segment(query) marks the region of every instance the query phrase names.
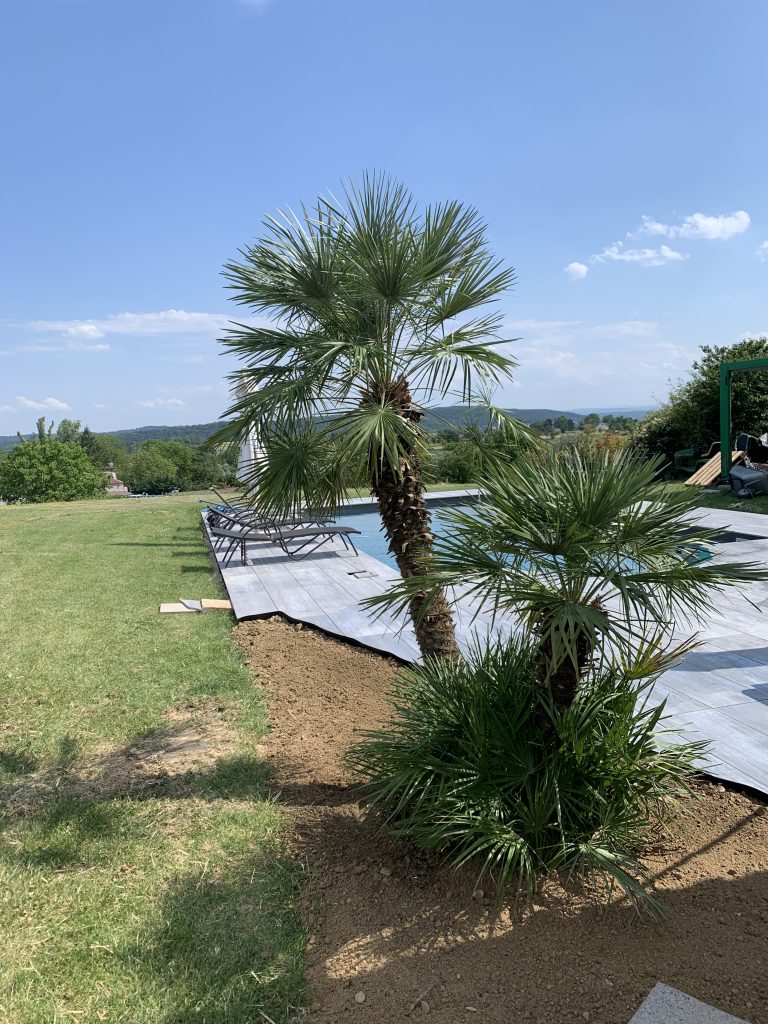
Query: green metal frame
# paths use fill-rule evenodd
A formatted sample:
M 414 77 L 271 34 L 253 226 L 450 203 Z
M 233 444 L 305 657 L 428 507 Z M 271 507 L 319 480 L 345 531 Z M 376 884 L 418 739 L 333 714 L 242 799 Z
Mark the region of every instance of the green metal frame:
M 735 372 L 751 372 L 768 369 L 768 358 L 759 358 L 754 359 L 720 363 L 720 430 L 721 452 L 721 474 L 723 478 L 727 478 L 731 465 L 731 375 Z

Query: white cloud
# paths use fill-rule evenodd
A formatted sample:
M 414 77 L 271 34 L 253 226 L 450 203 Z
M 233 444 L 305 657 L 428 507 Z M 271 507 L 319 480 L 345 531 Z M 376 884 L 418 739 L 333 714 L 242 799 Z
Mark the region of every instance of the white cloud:
M 110 345 L 107 343 L 93 343 L 82 341 L 72 341 L 67 346 L 66 351 L 106 351 L 110 349 Z
M 629 249 L 625 248 L 622 242 L 617 242 L 605 248 L 599 253 L 593 255 L 592 259 L 597 263 L 612 262 L 634 263 L 646 267 L 655 267 L 685 260 L 689 258 L 687 254 L 680 253 L 663 244 L 657 249 L 653 248 L 645 248 Z
M 581 262 L 576 261 L 572 261 L 564 267 L 565 272 L 571 280 L 579 280 L 585 278 L 589 269 L 587 265 Z
M 105 333 L 93 323 L 84 322 L 82 323 L 76 323 L 66 328 L 64 333 L 69 336 L 88 339 L 103 338 Z
M 742 209 L 729 214 L 709 215 L 695 213 L 686 217 L 678 224 L 670 225 L 659 222 L 647 216 L 643 216 L 639 233 L 670 238 L 725 240 L 748 229 L 751 223 L 750 215 Z
M 156 398 L 154 399 L 137 400 L 137 405 L 147 408 L 175 408 L 184 407 L 185 403 L 181 400 L 177 398 Z
M 729 214 L 708 215 L 698 212 L 683 218 L 678 224 L 666 224 L 644 215 L 640 228 L 635 232 L 628 232 L 626 237 L 632 240 L 642 235 L 678 239 L 689 239 L 724 240 L 747 230 L 751 224 L 751 218 L 745 210 L 738 210 Z M 657 267 L 687 260 L 690 256 L 664 244 L 656 248 L 649 247 L 627 248 L 623 241 L 617 241 L 591 256 L 589 262 L 595 264 L 610 262 L 630 263 L 646 267 Z M 583 279 L 588 272 L 588 264 L 576 261 L 565 266 L 565 271 L 572 280 Z M 768 260 L 768 243 L 765 244 L 765 258 L 762 245 L 755 254 L 760 258 Z
M 93 407 L 96 409 L 101 410 L 105 410 L 109 408 L 107 405 L 100 403 L 93 403 Z
M 31 331 L 57 333 L 67 337 L 76 337 L 90 339 L 100 338 L 110 335 L 148 336 L 185 333 L 216 333 L 229 326 L 231 318 L 225 314 L 170 309 L 152 313 L 126 313 L 114 314 L 102 319 L 68 320 L 42 320 L 32 321 L 25 325 Z
M 37 401 L 21 396 L 16 396 L 16 399 L 23 407 L 40 411 L 46 410 L 69 411 L 70 407 L 68 404 L 54 397 L 47 397 L 41 401 Z
M 110 349 L 109 343 L 92 343 L 76 340 L 72 340 L 62 344 L 35 344 L 25 345 L 18 348 L 16 352 L 46 352 L 51 353 L 74 352 L 99 351 L 106 351 Z
M 593 342 L 603 342 L 614 339 L 627 339 L 654 338 L 659 336 L 661 326 L 657 321 L 629 320 L 592 324 L 576 321 L 553 321 L 529 319 L 514 321 L 505 321 L 504 327 L 510 334 L 521 335 L 520 341 L 525 345 L 542 347 L 567 348 L 572 342 L 583 346 Z M 516 344 L 513 349 L 517 354 L 520 350 Z
M 522 364 L 526 370 L 548 370 L 558 372 L 564 370 L 567 377 L 569 367 L 573 367 L 577 358 L 575 353 L 564 349 L 554 349 L 538 348 L 534 346 L 528 347 L 524 346 L 516 350 Z
M 564 386 L 578 385 L 591 391 L 613 380 L 617 387 L 624 384 L 628 378 L 646 382 L 648 388 L 663 384 L 664 378 L 684 372 L 694 357 L 694 353 L 663 338 L 663 325 L 655 321 L 629 320 L 599 323 L 530 320 L 507 323 L 506 327 L 524 334 L 522 341 L 512 347 L 520 365 L 516 376 L 524 387 L 545 388 L 554 381 L 562 382 Z
M 151 313 L 120 313 L 101 318 L 69 320 L 36 320 L 20 323 L 0 322 L 0 331 L 11 329 L 24 332 L 30 339 L 21 341 L 8 354 L 31 353 L 63 353 L 108 351 L 111 347 L 107 337 L 162 337 L 166 348 L 208 345 L 223 334 L 232 324 L 229 314 L 170 309 Z M 271 324 L 267 318 L 239 317 L 236 322 L 254 326 Z M 193 354 L 167 358 L 173 361 L 194 363 L 203 361 L 206 356 Z M 55 335 L 59 337 L 48 339 L 45 335 Z
M 768 262 L 768 239 L 759 245 L 755 251 L 756 258 L 762 262 Z
M 659 333 L 660 325 L 657 321 L 628 320 L 595 325 L 585 328 L 585 333 L 594 338 L 613 337 L 653 337 Z
M 4 404 L 0 404 L 0 412 L 17 412 L 16 408 L 10 405 Z

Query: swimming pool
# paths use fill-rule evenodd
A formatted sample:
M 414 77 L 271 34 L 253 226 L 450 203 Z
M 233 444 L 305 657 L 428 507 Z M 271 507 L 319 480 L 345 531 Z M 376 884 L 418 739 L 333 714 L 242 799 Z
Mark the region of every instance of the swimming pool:
M 337 518 L 339 525 L 348 525 L 360 530 L 362 535 L 352 537 L 357 548 L 390 566 L 397 568 L 395 560 L 388 550 L 388 544 L 378 511 L 349 512 Z M 433 532 L 438 536 L 446 532 L 446 525 L 442 515 L 446 506 L 435 505 L 430 508 Z M 731 531 L 725 531 L 718 538 L 718 543 L 725 543 L 753 538 Z M 694 557 L 694 561 L 711 559 L 712 555 L 710 551 L 703 549 Z M 454 507 L 466 512 L 471 511 L 472 505 L 461 504 Z M 628 563 L 628 567 L 638 569 L 637 563 Z M 695 534 L 695 529 L 687 532 L 687 534 Z
M 356 547 L 367 554 L 397 569 L 395 560 L 388 550 L 388 543 L 378 511 L 349 512 L 337 518 L 338 525 L 347 525 L 360 530 L 362 535 L 352 537 Z M 433 531 L 437 536 L 445 532 L 445 524 L 442 520 L 441 514 L 444 509 L 438 506 L 430 508 Z M 465 511 L 469 511 L 471 507 L 467 505 L 453 506 Z

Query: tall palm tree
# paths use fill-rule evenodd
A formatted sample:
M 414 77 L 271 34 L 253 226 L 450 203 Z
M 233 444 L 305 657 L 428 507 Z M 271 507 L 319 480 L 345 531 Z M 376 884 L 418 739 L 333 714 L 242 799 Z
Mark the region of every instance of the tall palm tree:
M 404 579 L 423 572 L 433 541 L 429 512 L 424 499 L 422 414 L 428 405 L 457 398 L 467 403 L 482 401 L 496 421 L 513 434 L 520 426 L 490 406 L 489 389 L 510 375 L 515 362 L 500 349 L 501 314 L 490 305 L 514 282 L 514 273 L 490 253 L 478 212 L 453 201 L 419 212 L 411 194 L 401 184 L 375 174 L 345 188 L 343 198 L 319 197 L 312 207 L 266 219 L 264 235 L 223 268 L 235 301 L 270 319 L 268 323 L 235 324 L 222 341 L 244 364 L 232 374 L 235 398 L 226 415 L 234 418 L 220 436 L 240 440 L 250 431 L 257 433 L 264 453 L 249 483 L 253 501 L 283 512 L 302 504 L 338 506 L 349 480 L 366 480 L 376 498 L 389 546 Z M 458 656 L 451 609 L 442 594 L 433 594 L 426 610 L 421 592 L 413 591 L 408 601 L 422 653 L 450 657 Z
M 616 455 L 551 452 L 517 460 L 487 474 L 478 506 L 472 510 L 446 509 L 447 529 L 434 545 L 434 555 L 425 573 L 403 581 L 368 605 L 398 607 L 407 605 L 416 591 L 422 596 L 421 610 L 429 609 L 432 597 L 454 588 L 494 614 L 507 613 L 520 619 L 536 643 L 539 678 L 560 710 L 570 706 L 583 679 L 593 665 L 613 659 L 640 676 L 657 674 L 659 666 L 690 650 L 690 642 L 670 647 L 676 616 L 695 620 L 710 607 L 713 593 L 726 587 L 768 579 L 768 569 L 754 563 L 729 563 L 710 559 L 711 545 L 719 532 L 696 527 L 696 497 L 655 484 L 662 459 L 646 460 L 626 451 Z

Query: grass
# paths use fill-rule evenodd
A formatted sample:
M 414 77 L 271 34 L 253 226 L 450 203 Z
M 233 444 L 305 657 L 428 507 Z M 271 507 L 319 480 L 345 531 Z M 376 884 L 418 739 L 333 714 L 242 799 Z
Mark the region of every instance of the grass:
M 707 493 L 715 488 L 703 488 L 698 491 L 696 504 L 701 507 L 721 509 L 731 511 L 768 514 L 768 495 L 759 496 L 749 499 L 736 498 L 730 491 L 723 488 L 715 493 Z M 696 493 L 696 488 L 687 487 L 683 481 L 668 483 L 666 486 L 672 489 L 684 491 L 688 493 L 692 490 Z
M 220 596 L 199 530 L 196 494 L 165 498 L 0 508 L 0 680 L 3 705 L 0 768 L 4 812 L 0 856 L 0 1017 L 7 1024 L 39 1024 L 62 1021 L 158 1024 L 237 1024 L 262 1020 L 289 1021 L 302 998 L 303 936 L 292 904 L 297 874 L 282 856 L 280 813 L 265 791 L 265 772 L 254 749 L 266 726 L 265 703 L 230 634 L 232 619 L 226 614 L 159 616 L 160 601 Z M 168 783 L 135 786 L 115 768 L 124 752 L 162 728 L 164 712 L 177 707 L 194 718 L 212 708 L 229 723 L 230 740 L 214 764 Z
M 449 491 L 462 491 L 474 488 L 477 485 L 471 484 L 460 484 L 444 482 L 428 484 L 424 487 L 427 492 Z M 347 497 L 353 498 L 362 497 L 371 497 L 372 495 L 370 488 L 349 488 L 347 491 Z

